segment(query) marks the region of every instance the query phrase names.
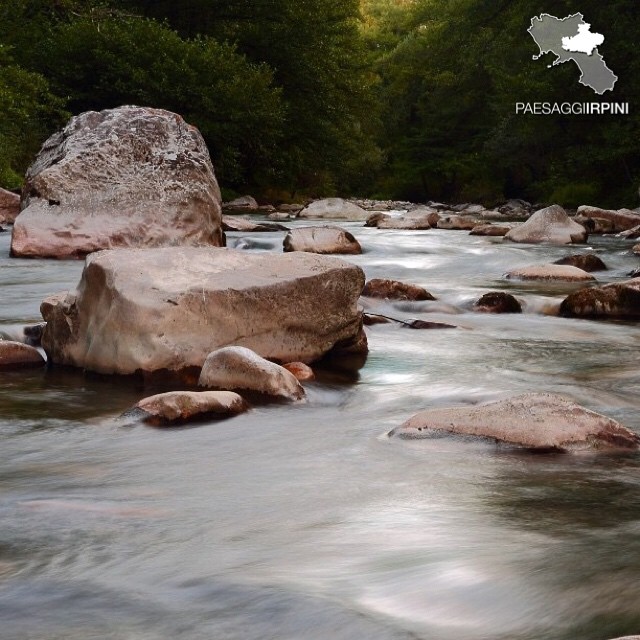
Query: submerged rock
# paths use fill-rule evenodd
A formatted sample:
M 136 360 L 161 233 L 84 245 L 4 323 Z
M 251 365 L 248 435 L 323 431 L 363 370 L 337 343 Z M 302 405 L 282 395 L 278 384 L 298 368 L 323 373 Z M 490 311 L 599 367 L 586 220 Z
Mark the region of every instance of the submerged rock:
M 522 307 L 519 301 L 513 295 L 503 292 L 491 292 L 482 296 L 474 305 L 474 311 L 484 313 L 504 314 L 517 313 L 522 313 Z
M 359 243 L 351 233 L 339 227 L 330 226 L 322 227 L 299 227 L 289 231 L 284 240 L 283 247 L 285 252 L 294 252 L 299 251 L 320 254 L 358 255 L 362 253 L 362 249 Z
M 373 279 L 367 282 L 362 292 L 362 296 L 374 298 L 407 301 L 417 301 L 433 300 L 437 299 L 425 289 L 417 285 L 409 284 L 387 279 Z
M 200 387 L 216 388 L 228 390 L 248 390 L 289 400 L 301 400 L 305 395 L 304 390 L 295 376 L 288 370 L 261 357 L 253 351 L 243 347 L 231 346 L 220 349 L 209 354 L 203 366 L 198 383 Z
M 567 317 L 600 318 L 640 319 L 640 278 L 635 278 L 627 281 L 579 290 L 568 296 L 562 303 L 560 309 L 560 314 Z
M 64 129 L 47 140 L 34 163 L 27 172 L 21 212 L 15 223 L 11 246 L 12 256 L 23 257 L 78 258 L 101 249 L 122 247 L 197 246 L 221 246 L 224 242 L 221 226 L 220 192 L 205 142 L 197 129 L 185 123 L 180 116 L 163 110 L 137 107 L 123 107 L 99 112 L 88 112 L 73 118 Z
M 555 261 L 554 264 L 561 265 L 566 265 L 575 267 L 589 273 L 600 271 L 606 271 L 607 267 L 603 261 L 597 256 L 593 254 L 581 254 L 577 255 L 572 255 Z
M 20 211 L 20 196 L 4 189 L 0 188 L 0 224 L 13 224 Z
M 550 281 L 582 282 L 595 281 L 595 277 L 583 270 L 572 266 L 552 264 L 526 267 L 514 270 L 506 274 L 506 278 L 528 281 L 535 281 L 539 280 Z
M 584 227 L 571 220 L 564 209 L 557 204 L 538 211 L 534 214 L 523 224 L 513 229 L 505 236 L 505 240 L 521 243 L 547 243 L 561 245 L 586 242 L 588 234 Z
M 400 427 L 393 430 L 389 435 L 402 438 L 427 438 L 447 434 L 477 437 L 528 449 L 560 451 L 625 449 L 636 450 L 640 447 L 640 436 L 613 420 L 595 412 L 585 409 L 566 397 L 547 393 L 530 393 L 480 406 L 426 410 L 415 415 Z
M 248 347 L 264 357 L 282 362 L 313 362 L 334 349 L 344 351 L 355 345 L 366 354 L 366 344 L 358 302 L 364 283 L 364 274 L 360 268 L 335 258 L 304 253 L 280 254 L 254 254 L 226 249 L 166 248 L 162 249 L 102 251 L 88 257 L 77 292 L 45 301 L 41 308 L 47 324 L 43 337 L 43 345 L 53 363 L 69 365 L 107 374 L 132 374 L 138 372 L 180 371 L 192 367 L 201 367 L 209 353 L 223 346 L 235 345 Z
M 186 423 L 192 421 L 214 418 L 220 419 L 238 415 L 248 410 L 249 406 L 241 396 L 235 393 L 224 391 L 194 392 L 179 391 L 160 394 L 143 399 L 129 412 L 124 415 L 139 413 L 143 421 L 158 426 L 169 426 Z
M 370 213 L 355 204 L 339 198 L 331 198 L 313 202 L 305 208 L 299 213 L 298 217 L 304 219 L 332 219 L 348 221 L 365 221 L 370 217 Z
M 37 368 L 45 365 L 46 361 L 37 349 L 33 347 L 23 343 L 5 340 L 0 340 L 0 370 L 31 368 Z
M 640 225 L 640 214 L 628 209 L 612 210 L 607 210 L 596 207 L 588 206 L 580 206 L 577 211 L 578 215 L 583 217 L 601 219 L 610 221 L 613 225 L 612 232 L 616 233 L 628 230 Z

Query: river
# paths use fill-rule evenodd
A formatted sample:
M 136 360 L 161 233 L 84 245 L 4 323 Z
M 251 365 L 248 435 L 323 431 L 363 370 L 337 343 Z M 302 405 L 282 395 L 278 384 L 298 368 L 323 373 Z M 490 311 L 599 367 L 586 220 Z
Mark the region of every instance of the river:
M 117 416 L 150 392 L 131 383 L 57 371 L 0 373 L 0 637 L 4 640 L 269 640 L 602 640 L 640 632 L 640 464 L 639 456 L 532 455 L 451 439 L 407 441 L 387 439 L 384 434 L 422 408 L 470 404 L 528 391 L 552 391 L 568 395 L 640 432 L 640 325 L 565 319 L 541 314 L 572 290 L 572 286 L 507 282 L 501 275 L 514 268 L 551 261 L 574 252 L 576 248 L 518 245 L 453 231 L 384 231 L 348 224 L 366 251 L 353 259 L 370 277 L 388 277 L 422 285 L 438 298 L 437 302 L 381 305 L 377 310 L 399 318 L 419 318 L 458 325 L 455 331 L 422 331 L 381 324 L 367 329 L 371 354 L 357 378 L 325 374 L 308 386 L 308 404 L 260 407 L 232 420 L 167 431 L 119 422 Z M 9 234 L 0 234 L 0 334 L 18 336 L 22 326 L 39 320 L 39 302 L 49 294 L 76 287 L 83 263 L 9 259 Z M 588 244 L 611 268 L 595 275 L 603 282 L 618 280 L 639 265 L 628 241 L 596 237 Z M 471 313 L 469 305 L 487 291 L 505 289 L 527 301 L 524 315 L 499 316 Z M 280 251 L 283 233 L 231 234 L 228 245 L 254 243 L 253 251 Z

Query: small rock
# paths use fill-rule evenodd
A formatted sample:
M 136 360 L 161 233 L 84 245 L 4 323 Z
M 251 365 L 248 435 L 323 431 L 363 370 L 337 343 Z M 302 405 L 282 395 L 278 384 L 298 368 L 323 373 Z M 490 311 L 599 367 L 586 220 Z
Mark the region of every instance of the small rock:
M 578 282 L 595 281 L 595 278 L 587 272 L 572 266 L 549 264 L 522 268 L 511 271 L 505 277 L 508 279 L 515 279 L 529 281 L 543 280 L 548 281 L 555 281 Z
M 607 267 L 604 263 L 598 256 L 591 254 L 581 254 L 577 255 L 571 255 L 554 262 L 554 264 L 572 266 L 589 273 L 600 271 L 606 271 Z
M 566 317 L 605 318 L 636 319 L 640 318 L 640 277 L 627 281 L 583 289 L 573 293 L 564 300 L 560 308 L 560 314 Z
M 289 231 L 284 240 L 284 252 L 293 252 L 298 251 L 321 254 L 359 255 L 363 252 L 359 243 L 351 233 L 339 227 L 327 226 L 323 227 L 300 227 Z
M 513 228 L 510 226 L 502 226 L 490 224 L 483 224 L 475 226 L 471 231 L 469 235 L 477 236 L 504 237 Z
M 348 221 L 365 221 L 371 216 L 368 212 L 355 204 L 339 198 L 331 198 L 313 202 L 301 211 L 298 217 L 305 219 L 332 219 Z
M 24 327 L 23 332 L 26 339 L 26 343 L 32 346 L 37 347 L 41 345 L 41 343 L 43 332 L 46 326 L 46 323 L 39 323 L 39 324 L 27 326 Z
M 389 324 L 394 321 L 389 318 L 374 314 L 363 314 L 363 322 L 365 326 L 372 326 L 380 324 Z
M 0 188 L 0 224 L 13 224 L 20 211 L 20 196 L 4 189 Z
M 289 213 L 281 212 L 275 211 L 277 212 L 272 213 L 267 216 L 269 220 L 278 221 L 287 221 L 292 219 L 292 217 Z
M 618 236 L 619 237 L 627 239 L 636 239 L 640 238 L 640 225 L 631 229 L 619 233 Z
M 190 392 L 181 391 L 160 394 L 143 399 L 134 407 L 133 411 L 141 411 L 145 422 L 159 426 L 168 426 L 210 418 L 226 418 L 240 414 L 248 410 L 249 406 L 240 395 L 226 391 Z
M 513 295 L 503 292 L 491 292 L 481 297 L 474 305 L 474 310 L 478 312 L 484 313 L 505 314 L 522 313 L 522 307 L 519 301 Z
M 222 217 L 222 226 L 224 231 L 239 232 L 264 232 L 287 231 L 290 229 L 283 225 L 273 223 L 261 222 L 254 222 L 245 218 L 226 216 L 226 215 Z
M 633 278 L 639 278 L 640 276 L 640 268 L 639 268 L 627 273 L 628 277 Z
M 581 450 L 607 450 L 618 449 L 637 450 L 640 446 L 640 436 L 611 419 L 582 407 L 566 397 L 547 393 L 530 393 L 480 406 L 426 410 L 415 415 L 400 427 L 393 430 L 389 435 L 402 438 L 424 438 L 435 437 L 444 433 L 488 439 L 528 449 L 567 452 Z
M 7 370 L 42 367 L 47 363 L 38 350 L 31 346 L 18 342 L 0 340 L 0 369 Z
M 586 242 L 588 234 L 584 227 L 571 220 L 564 209 L 556 204 L 552 206 L 538 211 L 523 224 L 513 229 L 505 236 L 505 240 L 520 243 L 547 243 L 561 245 Z
M 454 215 L 441 215 L 437 223 L 437 228 L 445 230 L 473 230 L 479 223 L 478 219 L 474 217 L 470 217 Z
M 305 397 L 304 390 L 294 375 L 286 369 L 263 358 L 249 349 L 237 346 L 232 346 L 220 349 L 209 354 L 202 369 L 198 383 L 199 387 L 215 388 L 229 390 L 248 390 L 289 400 L 299 400 Z
M 297 380 L 301 382 L 307 381 L 311 381 L 315 379 L 315 375 L 312 368 L 307 365 L 303 363 L 297 362 L 292 363 L 288 363 L 281 366 L 285 369 L 294 375 Z
M 270 205 L 260 205 L 257 210 L 257 212 L 261 213 L 267 216 L 271 214 L 276 213 L 276 210 L 274 206 Z
M 292 214 L 296 215 L 305 208 L 303 204 L 282 204 L 278 206 L 278 212 Z
M 224 212 L 237 212 L 258 211 L 259 206 L 256 200 L 251 196 L 243 196 L 223 204 L 222 207 Z
M 456 329 L 456 326 L 443 323 L 432 322 L 420 320 L 413 320 L 408 322 L 402 322 L 402 326 L 406 328 L 417 330 L 435 330 Z
M 640 244 L 637 244 L 639 245 L 635 245 L 632 249 L 632 252 L 637 255 L 640 255 Z
M 416 285 L 403 283 L 397 281 L 382 279 L 372 279 L 366 283 L 362 293 L 363 296 L 368 297 L 384 299 L 408 301 L 416 301 L 435 300 L 436 298 L 423 288 Z

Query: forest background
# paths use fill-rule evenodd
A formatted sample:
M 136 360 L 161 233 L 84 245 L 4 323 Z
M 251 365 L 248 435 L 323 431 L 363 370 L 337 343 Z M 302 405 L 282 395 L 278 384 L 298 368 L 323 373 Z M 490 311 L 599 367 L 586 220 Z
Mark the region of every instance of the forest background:
M 493 204 L 512 197 L 562 205 L 637 206 L 640 177 L 640 57 L 637 50 L 637 0 L 539 2 L 518 0 L 159 0 L 0 0 L 0 186 L 16 190 L 42 142 L 75 114 L 129 103 L 174 110 L 200 129 L 207 142 L 225 198 L 247 192 L 271 203 L 333 195 Z M 572 62 L 549 69 L 553 56 L 532 60 L 539 50 L 527 31 L 533 17 L 547 11 L 560 18 L 578 12 L 606 39 L 599 51 L 619 78 L 614 91 L 600 96 L 578 83 L 580 72 Z M 515 102 L 585 102 L 611 101 L 631 103 L 629 116 L 549 116 L 515 115 Z

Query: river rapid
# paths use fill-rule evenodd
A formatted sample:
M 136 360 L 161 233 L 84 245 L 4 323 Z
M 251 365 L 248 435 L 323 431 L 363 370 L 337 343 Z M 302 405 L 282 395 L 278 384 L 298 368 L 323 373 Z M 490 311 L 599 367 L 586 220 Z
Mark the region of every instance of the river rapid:
M 389 324 L 367 328 L 371 354 L 357 377 L 325 373 L 307 387 L 309 402 L 295 406 L 269 405 L 230 420 L 182 429 L 159 429 L 120 422 L 115 418 L 153 390 L 132 383 L 57 370 L 0 373 L 0 637 L 4 640 L 270 640 L 602 640 L 640 632 L 640 458 L 636 455 L 533 455 L 455 439 L 392 441 L 384 435 L 421 409 L 471 404 L 529 391 L 551 391 L 568 395 L 640 432 L 640 324 L 563 319 L 545 314 L 575 288 L 569 285 L 506 282 L 502 274 L 517 267 L 546 263 L 586 248 L 518 245 L 453 231 L 384 231 L 347 223 L 366 253 L 350 258 L 371 277 L 391 278 L 422 285 L 439 299 L 435 302 L 382 304 L 374 310 L 403 320 L 416 318 L 458 325 L 456 331 L 412 330 Z M 50 294 L 76 287 L 83 263 L 9 259 L 9 233 L 0 234 L 0 334 L 19 336 L 24 325 L 39 321 L 39 303 Z M 633 242 L 595 236 L 588 245 L 611 269 L 594 275 L 602 282 L 617 281 L 640 264 L 630 251 Z M 472 313 L 469 306 L 485 292 L 506 289 L 526 302 L 523 316 Z M 283 233 L 228 234 L 229 244 L 253 251 L 281 251 Z

